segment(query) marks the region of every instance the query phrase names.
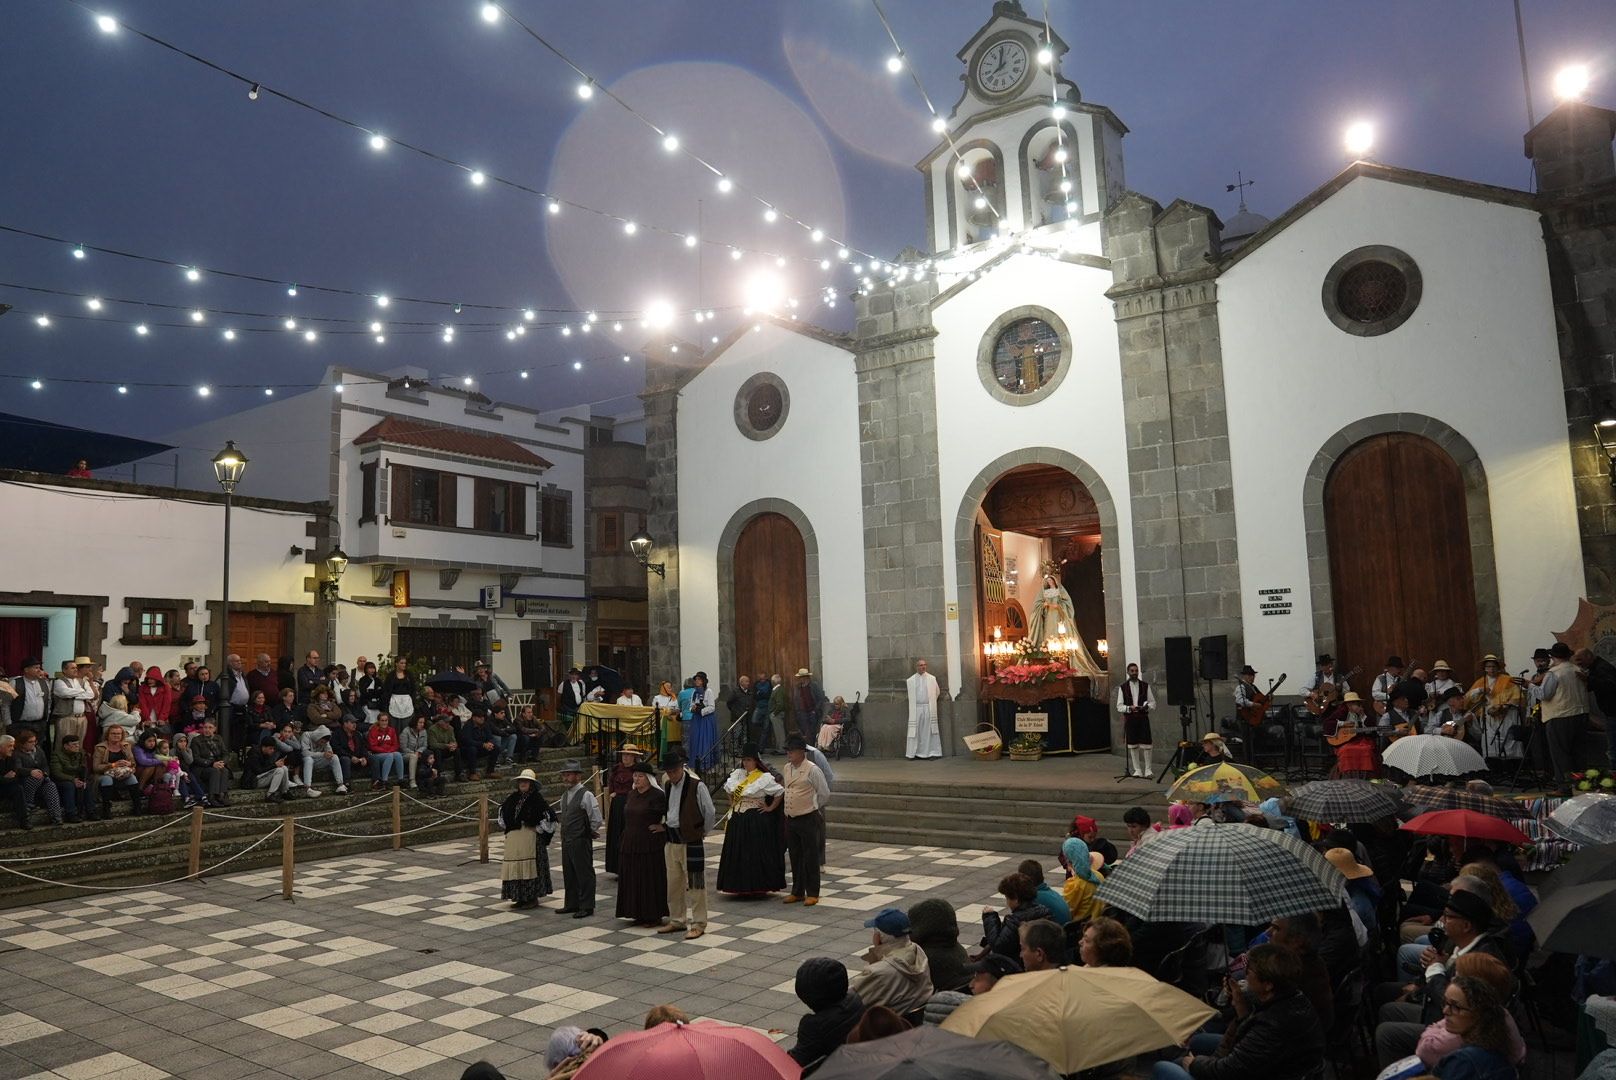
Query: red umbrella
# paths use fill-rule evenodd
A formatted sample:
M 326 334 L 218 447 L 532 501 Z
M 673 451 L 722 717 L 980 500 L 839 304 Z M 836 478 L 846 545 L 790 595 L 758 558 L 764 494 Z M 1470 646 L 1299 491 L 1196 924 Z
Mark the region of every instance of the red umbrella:
M 1530 842 L 1530 838 L 1518 828 L 1499 818 L 1469 810 L 1442 810 L 1423 813 L 1402 824 L 1401 828 L 1412 832 L 1477 840 L 1499 841 L 1518 845 Z
M 766 1036 L 747 1028 L 706 1021 L 692 1024 L 664 1023 L 651 1029 L 615 1036 L 599 1048 L 576 1074 L 579 1080 L 799 1080 L 802 1068 Z

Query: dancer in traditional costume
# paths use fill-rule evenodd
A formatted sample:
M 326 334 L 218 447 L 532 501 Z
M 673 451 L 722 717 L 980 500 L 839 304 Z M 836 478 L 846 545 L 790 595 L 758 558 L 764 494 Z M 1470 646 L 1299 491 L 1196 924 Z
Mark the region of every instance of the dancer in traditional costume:
M 656 828 L 663 822 L 667 806 L 666 794 L 655 784 L 653 767 L 641 761 L 630 769 L 631 790 L 612 811 L 621 822 L 617 846 L 618 885 L 615 917 L 630 919 L 638 926 L 659 926 L 668 914 L 668 895 L 665 860 L 666 832 Z
M 499 811 L 499 823 L 505 835 L 501 863 L 502 898 L 511 901 L 514 909 L 537 908 L 539 898 L 549 895 L 553 890 L 548 859 L 547 846 L 556 826 L 554 815 L 539 789 L 537 778 L 532 769 L 524 769 L 518 776 L 515 791 L 503 801 Z
M 645 752 L 631 742 L 621 747 L 617 764 L 613 766 L 607 778 L 607 802 L 606 811 L 607 821 L 604 862 L 605 871 L 610 874 L 618 874 L 618 847 L 623 827 L 622 805 L 632 788 L 632 778 L 634 766 L 645 757 Z
M 720 892 L 735 895 L 762 895 L 786 889 L 783 812 L 784 789 L 779 779 L 765 766 L 757 745 L 747 745 L 742 752 L 742 763 L 725 782 L 725 790 L 730 796 L 731 807 L 717 875 L 717 887 Z

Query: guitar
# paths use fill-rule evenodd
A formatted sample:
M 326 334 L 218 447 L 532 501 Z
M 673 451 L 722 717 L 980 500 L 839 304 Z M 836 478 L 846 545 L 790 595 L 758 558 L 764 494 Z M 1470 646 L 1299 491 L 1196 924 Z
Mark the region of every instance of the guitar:
M 1325 737 L 1325 741 L 1333 747 L 1339 747 L 1344 745 L 1365 732 L 1360 730 L 1359 722 L 1355 719 L 1344 719 L 1338 723 L 1334 734 Z
M 1340 695 L 1348 690 L 1351 679 L 1361 672 L 1361 667 L 1355 667 L 1343 676 L 1339 676 L 1335 682 L 1322 684 L 1305 698 L 1305 707 L 1312 716 L 1319 717 L 1330 710 L 1339 701 Z
M 1266 692 L 1252 690 L 1252 704 L 1237 710 L 1239 718 L 1245 721 L 1252 727 L 1260 727 L 1266 718 L 1266 713 L 1279 687 L 1285 682 L 1287 675 L 1283 673 L 1270 686 Z
M 1384 716 L 1389 707 L 1389 702 L 1378 699 L 1373 699 L 1371 705 L 1374 715 L 1378 717 Z M 1410 672 L 1416 669 L 1421 665 L 1417 661 L 1405 665 L 1403 671 Z M 1399 677 L 1398 682 L 1402 681 L 1402 677 Z M 1394 682 L 1393 687 L 1398 683 Z

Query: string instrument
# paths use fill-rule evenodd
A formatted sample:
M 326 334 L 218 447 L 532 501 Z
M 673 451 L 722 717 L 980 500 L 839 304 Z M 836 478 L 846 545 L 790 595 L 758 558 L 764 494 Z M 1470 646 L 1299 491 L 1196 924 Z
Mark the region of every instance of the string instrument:
M 1389 701 L 1374 698 L 1371 704 L 1374 715 L 1378 717 L 1385 715 L 1389 708 Z M 1403 670 L 1408 673 L 1420 667 L 1419 661 L 1404 665 Z M 1402 679 L 1401 675 L 1391 684 L 1394 688 Z
M 1334 734 L 1325 737 L 1325 741 L 1333 747 L 1339 747 L 1344 745 L 1360 735 L 1367 733 L 1367 729 L 1361 730 L 1358 719 L 1349 717 L 1338 722 Z
M 1320 717 L 1338 703 L 1341 694 L 1345 693 L 1352 678 L 1361 672 L 1361 667 L 1355 667 L 1343 676 L 1338 676 L 1334 683 L 1323 683 L 1305 698 L 1305 706 L 1309 713 L 1315 717 Z
M 1252 690 L 1252 703 L 1237 710 L 1238 716 L 1252 727 L 1261 727 L 1266 717 L 1266 713 L 1278 689 L 1285 682 L 1287 675 L 1283 672 L 1268 688 L 1266 692 Z

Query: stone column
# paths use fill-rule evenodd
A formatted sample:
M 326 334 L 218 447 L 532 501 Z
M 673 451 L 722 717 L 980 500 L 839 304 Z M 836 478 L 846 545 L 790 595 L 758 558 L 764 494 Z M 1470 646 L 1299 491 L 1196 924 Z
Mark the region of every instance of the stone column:
M 680 390 L 696 370 L 671 364 L 658 348 L 646 349 L 646 385 L 641 397 L 645 409 L 647 486 L 649 498 L 646 529 L 656 542 L 649 559 L 666 564 L 665 578 L 648 572 L 648 646 L 652 696 L 661 680 L 671 678 L 677 688 L 683 669 L 680 632 L 677 409 Z
M 1216 265 L 1220 225 L 1212 211 L 1180 201 L 1165 211 L 1145 197 L 1130 192 L 1107 215 L 1106 255 L 1111 258 L 1115 284 L 1109 291 L 1118 327 L 1128 456 L 1140 642 L 1137 657 L 1111 656 L 1114 669 L 1136 658 L 1165 697 L 1164 637 L 1227 634 L 1231 664 L 1237 668 L 1242 654 L 1242 624 L 1231 470 L 1216 298 Z M 1178 711 L 1165 705 L 1154 714 L 1157 747 L 1172 747 L 1179 737 Z M 1220 684 L 1212 718 L 1207 716 L 1204 692 L 1200 698 L 1200 727 L 1216 727 L 1215 717 L 1232 713 L 1232 686 Z

